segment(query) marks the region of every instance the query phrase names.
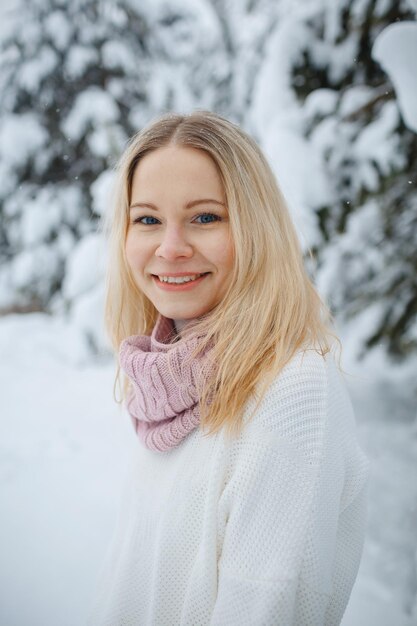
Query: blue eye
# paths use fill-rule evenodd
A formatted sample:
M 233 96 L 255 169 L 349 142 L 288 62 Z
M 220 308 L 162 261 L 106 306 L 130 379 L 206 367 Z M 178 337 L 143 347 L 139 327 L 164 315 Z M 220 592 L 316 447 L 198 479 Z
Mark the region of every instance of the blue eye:
M 143 216 L 145 217 L 138 218 L 134 220 L 134 223 L 141 223 L 145 225 L 153 225 L 153 223 L 151 224 L 149 224 L 142 222 L 142 220 L 147 219 L 155 220 L 157 219 L 151 216 Z
M 201 217 L 201 218 L 212 217 L 216 219 L 213 221 L 220 221 L 221 218 L 215 214 L 205 213 L 197 216 L 197 219 Z M 212 223 L 212 221 L 203 221 L 202 224 Z
M 202 224 L 209 224 L 214 222 L 212 221 L 221 221 L 221 218 L 217 215 L 215 214 L 205 213 L 197 216 L 196 219 L 203 218 L 204 221 L 200 222 Z M 159 221 L 155 218 L 151 216 L 142 216 L 144 217 L 139 217 L 134 220 L 133 219 L 133 223 L 140 223 L 144 225 L 155 225 L 155 221 L 157 222 Z M 146 219 L 147 220 L 156 220 L 153 222 L 144 222 L 142 221 Z M 206 218 L 214 218 L 214 220 L 209 219 L 208 222 Z

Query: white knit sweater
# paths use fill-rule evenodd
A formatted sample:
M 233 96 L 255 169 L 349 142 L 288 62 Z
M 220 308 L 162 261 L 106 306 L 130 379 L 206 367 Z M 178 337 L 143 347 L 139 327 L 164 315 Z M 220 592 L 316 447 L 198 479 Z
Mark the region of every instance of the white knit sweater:
M 238 439 L 230 442 L 222 432 L 206 438 L 197 428 L 177 447 L 162 453 L 146 449 L 138 440 L 131 460 L 116 528 L 99 576 L 88 619 L 89 626 L 337 626 L 342 619 L 357 573 L 362 552 L 367 514 L 367 491 L 370 468 L 368 459 L 358 444 L 354 414 L 344 381 L 330 353 L 324 358 L 311 350 L 302 356 L 299 352 L 274 381 L 257 412 Z M 252 400 L 245 411 L 247 417 L 255 405 Z

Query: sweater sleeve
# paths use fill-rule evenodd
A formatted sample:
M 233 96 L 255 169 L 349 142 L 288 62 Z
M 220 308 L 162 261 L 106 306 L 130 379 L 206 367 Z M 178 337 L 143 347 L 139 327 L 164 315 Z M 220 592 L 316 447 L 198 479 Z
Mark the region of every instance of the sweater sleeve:
M 328 382 L 321 365 L 302 371 L 293 372 L 286 377 L 262 415 L 262 424 L 236 443 L 230 479 L 223 491 L 219 505 L 219 527 L 224 523 L 224 533 L 218 565 L 218 584 L 217 595 L 210 626 L 249 626 L 256 624 L 267 626 L 334 626 L 340 622 L 356 576 L 362 550 L 365 515 L 365 494 L 363 487 L 366 468 L 361 463 L 361 452 L 353 442 L 346 443 L 334 420 L 329 424 Z M 346 467 L 356 467 L 357 480 L 346 482 Z

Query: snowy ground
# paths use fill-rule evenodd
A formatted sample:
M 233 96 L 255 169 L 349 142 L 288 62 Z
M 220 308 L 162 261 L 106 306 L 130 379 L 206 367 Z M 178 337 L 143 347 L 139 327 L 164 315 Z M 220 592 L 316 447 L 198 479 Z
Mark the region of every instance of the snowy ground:
M 0 471 L 2 531 L 0 537 L 0 623 L 5 626 L 83 626 L 95 580 L 115 523 L 121 489 L 135 436 L 128 419 L 112 400 L 113 362 L 88 363 L 80 336 L 68 326 L 41 314 L 22 315 L 0 319 L 0 371 L 2 407 L 0 422 Z M 411 626 L 414 597 L 414 621 L 416 617 L 416 487 L 417 445 L 416 410 L 411 391 L 411 372 L 383 368 L 379 356 L 358 367 L 347 352 L 343 365 L 352 375 L 348 381 L 356 411 L 359 435 L 364 449 L 372 461 L 368 531 L 359 574 L 342 626 Z

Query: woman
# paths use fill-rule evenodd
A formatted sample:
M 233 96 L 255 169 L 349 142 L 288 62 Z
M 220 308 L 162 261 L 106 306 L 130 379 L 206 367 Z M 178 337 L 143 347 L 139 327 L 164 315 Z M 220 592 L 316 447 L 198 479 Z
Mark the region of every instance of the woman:
M 110 249 L 105 321 L 123 372 L 122 393 L 137 436 L 117 527 L 99 578 L 89 623 L 111 626 L 133 624 L 154 626 L 335 625 L 341 621 L 358 569 L 364 540 L 369 462 L 358 444 L 352 407 L 334 356 L 335 336 L 331 330 L 331 317 L 307 275 L 297 237 L 284 200 L 268 164 L 255 142 L 236 125 L 212 113 L 200 111 L 187 115 L 166 115 L 156 120 L 134 137 L 121 159 L 113 212 L 106 226 Z

